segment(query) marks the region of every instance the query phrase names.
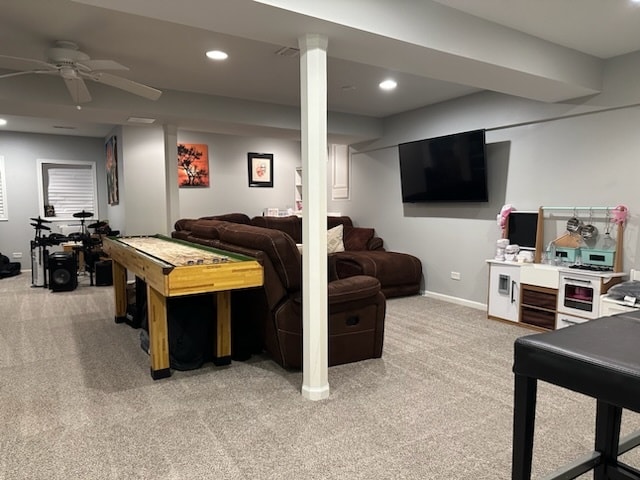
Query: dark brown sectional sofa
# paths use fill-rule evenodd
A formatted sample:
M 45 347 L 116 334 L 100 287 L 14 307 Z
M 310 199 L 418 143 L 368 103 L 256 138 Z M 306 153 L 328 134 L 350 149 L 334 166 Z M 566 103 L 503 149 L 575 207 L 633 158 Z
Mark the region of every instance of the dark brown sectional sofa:
M 176 222 L 172 237 L 254 257 L 263 265 L 265 278 L 263 288 L 233 291 L 232 299 L 233 358 L 243 359 L 264 349 L 283 367 L 300 368 L 302 364 L 302 303 L 301 255 L 295 243 L 302 243 L 301 219 L 297 217 L 256 217 L 252 219 L 243 214 L 235 213 L 195 219 L 182 219 Z M 384 289 L 379 278 L 367 273 L 384 273 L 384 279 L 389 281 L 387 288 L 391 294 L 413 294 L 418 292 L 422 274 L 419 260 L 409 255 L 384 251 L 381 239 L 375 237 L 373 229 L 356 229 L 349 217 L 327 217 L 328 228 L 343 224 L 344 232 L 343 241 L 346 249 L 348 245 L 363 250 L 348 250 L 328 255 L 329 282 L 328 286 L 329 366 L 378 357 L 382 354 L 386 303 Z M 382 257 L 396 257 L 405 262 L 407 275 L 392 275 L 387 271 L 393 264 L 393 260 L 382 260 Z M 368 252 L 373 255 L 388 254 L 380 256 L 380 267 L 356 257 Z
M 344 251 L 329 254 L 330 276 L 335 279 L 346 278 L 357 275 L 366 275 L 375 277 L 380 281 L 382 290 L 387 298 L 419 294 L 422 277 L 422 266 L 420 260 L 414 256 L 403 253 L 386 251 L 383 246 L 383 240 L 376 236 L 373 228 L 355 227 L 350 217 L 346 216 L 327 217 L 327 229 L 332 228 L 338 225 L 344 225 L 343 236 Z M 277 229 L 286 233 L 298 244 L 303 243 L 302 234 L 302 219 L 296 216 L 280 217 L 264 217 L 255 217 L 250 220 L 250 224 L 267 228 Z

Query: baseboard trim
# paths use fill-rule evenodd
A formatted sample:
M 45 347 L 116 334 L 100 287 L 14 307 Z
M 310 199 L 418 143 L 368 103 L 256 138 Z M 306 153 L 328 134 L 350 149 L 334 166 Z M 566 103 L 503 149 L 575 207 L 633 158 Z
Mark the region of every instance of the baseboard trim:
M 315 401 L 323 400 L 329 397 L 330 392 L 328 382 L 323 385 L 317 386 L 312 386 L 303 384 L 301 389 L 301 393 L 304 398 Z
M 421 291 L 421 295 L 423 296 L 437 299 L 464 306 L 476 309 L 486 311 L 488 306 L 479 302 L 476 302 L 465 299 L 459 297 L 455 297 L 435 292 L 428 291 L 424 290 L 425 291 Z

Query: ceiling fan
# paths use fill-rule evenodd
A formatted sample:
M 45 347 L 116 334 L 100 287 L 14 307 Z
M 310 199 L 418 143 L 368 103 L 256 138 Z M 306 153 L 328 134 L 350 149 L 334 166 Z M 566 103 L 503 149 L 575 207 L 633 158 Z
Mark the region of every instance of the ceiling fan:
M 63 79 L 74 102 L 77 105 L 91 101 L 91 97 L 84 80 L 90 80 L 108 85 L 151 100 L 157 100 L 163 93 L 159 90 L 151 87 L 122 77 L 103 72 L 103 70 L 130 70 L 125 66 L 111 60 L 91 60 L 89 56 L 80 50 L 76 43 L 68 41 L 56 41 L 54 47 L 48 49 L 46 53 L 48 61 L 4 55 L 0 55 L 0 67 L 6 59 L 15 66 L 16 62 L 31 65 L 32 69 L 24 70 L 0 75 L 0 79 L 28 74 L 39 74 L 58 75 Z

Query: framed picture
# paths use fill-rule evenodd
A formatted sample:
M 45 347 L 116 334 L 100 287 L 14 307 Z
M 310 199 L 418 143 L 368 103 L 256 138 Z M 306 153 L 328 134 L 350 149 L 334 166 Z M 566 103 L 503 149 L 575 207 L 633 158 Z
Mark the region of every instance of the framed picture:
M 248 165 L 249 187 L 273 187 L 273 154 L 256 153 L 250 152 L 248 155 Z
M 117 161 L 117 140 L 116 136 L 111 136 L 107 141 L 105 145 L 106 157 L 107 192 L 108 200 L 108 205 L 118 205 L 119 199 Z
M 208 148 L 207 144 L 194 144 L 180 143 L 177 147 L 178 173 L 178 188 L 205 187 L 209 187 L 209 171 Z
M 55 208 L 54 205 L 44 205 L 44 209 L 45 217 L 54 217 L 56 216 L 55 212 Z

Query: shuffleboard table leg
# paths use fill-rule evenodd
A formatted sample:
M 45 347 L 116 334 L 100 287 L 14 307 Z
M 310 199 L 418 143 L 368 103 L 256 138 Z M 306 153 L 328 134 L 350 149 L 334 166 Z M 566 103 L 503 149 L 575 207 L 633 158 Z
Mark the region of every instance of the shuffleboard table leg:
M 219 291 L 217 294 L 217 308 L 216 331 L 216 340 L 213 363 L 218 366 L 227 365 L 231 364 L 231 295 L 230 291 Z
M 171 373 L 170 368 L 159 370 L 153 370 L 153 368 L 150 368 L 150 373 L 153 380 L 156 380 L 169 377 L 171 376 Z
M 114 290 L 115 306 L 115 323 L 121 323 L 126 322 L 127 299 L 126 288 L 126 269 L 119 263 L 115 261 L 112 261 L 112 270 Z
M 170 376 L 170 366 L 168 338 L 166 299 L 163 295 L 147 285 L 149 338 L 149 350 L 151 365 L 151 375 L 153 379 L 164 378 Z

